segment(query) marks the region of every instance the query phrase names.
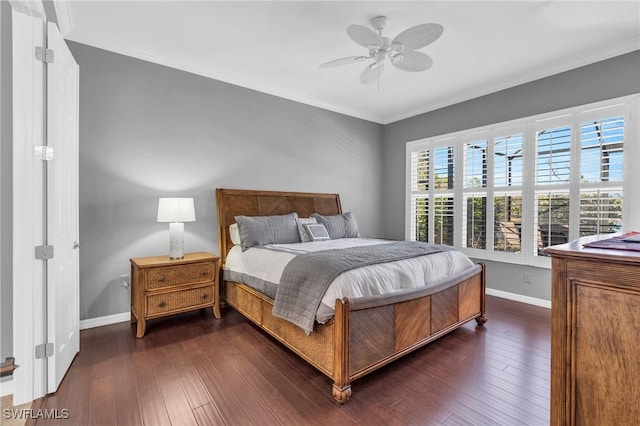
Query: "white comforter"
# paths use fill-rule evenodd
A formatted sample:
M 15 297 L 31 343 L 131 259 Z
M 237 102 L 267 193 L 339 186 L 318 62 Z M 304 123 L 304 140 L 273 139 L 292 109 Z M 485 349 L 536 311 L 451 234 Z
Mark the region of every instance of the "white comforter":
M 333 311 L 336 299 L 386 294 L 402 290 L 430 286 L 448 276 L 460 273 L 474 265 L 471 260 L 459 251 L 446 251 L 425 256 L 369 266 L 348 271 L 338 276 L 329 287 L 322 300 L 323 310 Z M 387 243 L 392 241 L 376 239 L 347 238 L 333 240 L 288 244 L 275 244 L 264 247 L 275 249 L 251 248 L 243 252 L 239 246 L 234 246 L 228 254 L 225 265 L 225 269 L 249 275 L 273 283 L 279 283 L 283 270 L 290 260 L 299 254 L 324 250 Z

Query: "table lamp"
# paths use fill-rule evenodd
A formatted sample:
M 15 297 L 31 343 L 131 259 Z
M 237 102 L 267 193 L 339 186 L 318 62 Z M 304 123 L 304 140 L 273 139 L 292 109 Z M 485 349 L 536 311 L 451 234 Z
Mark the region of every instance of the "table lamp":
M 184 222 L 195 222 L 195 215 L 194 202 L 193 198 L 159 198 L 157 218 L 157 222 L 169 222 L 169 236 L 170 240 L 169 251 L 169 257 L 172 259 L 179 259 L 184 257 Z

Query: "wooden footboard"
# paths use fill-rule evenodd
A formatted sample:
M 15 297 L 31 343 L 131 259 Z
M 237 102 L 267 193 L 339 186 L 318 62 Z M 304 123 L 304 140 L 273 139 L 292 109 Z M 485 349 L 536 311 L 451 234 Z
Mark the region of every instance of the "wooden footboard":
M 334 381 L 332 391 L 335 401 L 345 403 L 351 397 L 351 382 L 434 340 L 473 319 L 480 325 L 486 323 L 485 300 L 485 264 L 479 264 L 464 273 L 438 285 L 435 289 L 422 289 L 395 295 L 363 298 L 350 300 L 346 298 L 336 301 L 334 319 L 323 325 L 317 325 L 309 337 L 298 327 L 271 314 L 273 300 L 246 285 L 232 282 L 225 282 L 225 298 L 228 304 L 252 321 Z

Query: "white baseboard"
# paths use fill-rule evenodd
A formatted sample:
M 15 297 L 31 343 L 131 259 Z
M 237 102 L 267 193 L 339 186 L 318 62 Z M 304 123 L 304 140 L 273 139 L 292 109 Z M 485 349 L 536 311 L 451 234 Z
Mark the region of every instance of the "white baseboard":
M 125 313 L 116 314 L 100 317 L 83 320 L 80 321 L 80 330 L 92 328 L 109 325 L 122 322 L 126 322 L 130 321 L 130 312 L 123 312 Z
M 0 396 L 4 396 L 11 395 L 14 393 L 14 385 L 13 380 L 11 377 L 10 379 L 2 382 L 0 382 Z
M 507 292 L 499 290 L 487 288 L 485 294 L 497 297 L 511 300 L 528 304 L 546 308 L 551 309 L 551 301 L 518 294 L 514 293 Z

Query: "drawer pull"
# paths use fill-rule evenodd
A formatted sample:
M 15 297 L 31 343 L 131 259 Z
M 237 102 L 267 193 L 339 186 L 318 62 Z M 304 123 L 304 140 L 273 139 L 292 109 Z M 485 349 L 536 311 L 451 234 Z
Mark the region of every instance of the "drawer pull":
M 158 278 L 158 282 L 164 282 L 166 281 L 166 277 L 162 276 Z
M 158 302 L 158 307 L 162 307 L 161 308 L 166 306 L 166 302 L 162 301 L 159 304 Z
M 201 276 L 208 276 L 208 271 L 202 271 L 201 274 Z
M 203 301 L 204 300 L 208 299 L 208 294 L 203 294 L 202 297 Z

